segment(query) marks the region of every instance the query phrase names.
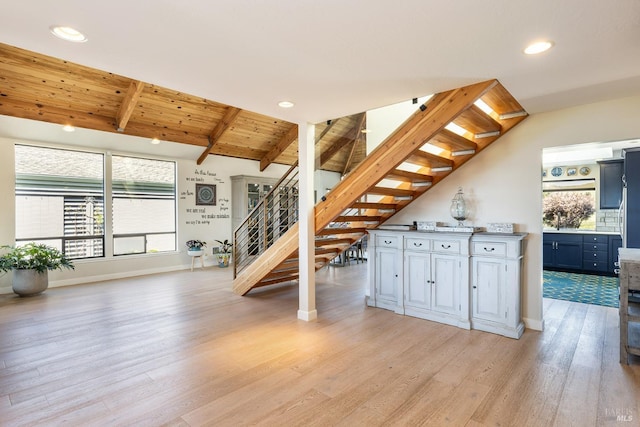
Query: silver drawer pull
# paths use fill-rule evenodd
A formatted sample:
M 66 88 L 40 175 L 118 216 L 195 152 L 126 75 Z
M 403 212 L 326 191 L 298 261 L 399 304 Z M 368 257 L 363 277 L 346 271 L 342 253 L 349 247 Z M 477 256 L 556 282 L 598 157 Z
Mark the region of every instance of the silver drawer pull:
M 496 249 L 493 247 L 489 248 L 485 247 L 484 246 L 484 250 L 487 252 L 492 252 Z
M 384 240 L 384 243 L 386 244 L 390 244 L 393 242 L 391 241 Z
M 446 245 L 446 246 L 443 244 L 441 244 L 441 246 L 443 249 L 447 249 L 451 248 L 451 245 Z
M 422 245 L 422 243 L 419 243 L 413 242 L 413 245 L 416 247 L 421 247 Z

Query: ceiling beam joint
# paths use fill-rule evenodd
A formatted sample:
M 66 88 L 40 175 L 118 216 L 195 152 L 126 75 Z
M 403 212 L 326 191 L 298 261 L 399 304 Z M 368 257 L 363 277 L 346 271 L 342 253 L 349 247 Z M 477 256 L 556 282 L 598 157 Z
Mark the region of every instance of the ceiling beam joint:
M 238 108 L 229 106 L 226 111 L 222 119 L 218 122 L 210 135 L 209 134 L 208 140 L 209 142 L 206 148 L 197 160 L 197 164 L 201 165 L 211 151 L 215 144 L 224 133 L 231 125 L 236 119 L 238 115 L 242 110 Z
M 116 115 L 116 130 L 119 132 L 124 132 L 126 126 L 130 119 L 139 99 L 144 88 L 144 83 L 133 79 L 130 84 L 122 103 Z

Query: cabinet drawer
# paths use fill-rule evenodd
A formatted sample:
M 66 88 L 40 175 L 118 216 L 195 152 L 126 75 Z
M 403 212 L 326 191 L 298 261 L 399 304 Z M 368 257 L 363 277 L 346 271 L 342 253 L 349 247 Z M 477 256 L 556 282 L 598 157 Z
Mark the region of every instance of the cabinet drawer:
M 484 256 L 490 255 L 491 256 L 498 256 L 502 257 L 506 256 L 507 248 L 505 243 L 495 242 L 485 242 L 479 241 L 473 243 L 472 253 L 473 255 Z
M 607 252 L 608 250 L 608 244 L 606 243 L 598 243 L 586 242 L 583 244 L 583 248 L 585 252 L 598 251 Z
M 448 253 L 453 253 L 460 254 L 460 241 L 456 240 L 434 239 L 432 248 L 433 252 Z
M 586 271 L 593 271 L 604 272 L 608 271 L 608 267 L 607 262 L 589 261 L 585 260 L 583 263 L 583 270 Z
M 427 239 L 417 238 L 406 238 L 405 243 L 405 249 L 407 250 L 426 251 L 430 251 L 430 246 L 431 240 Z
M 399 238 L 398 236 L 390 235 L 376 235 L 376 246 L 380 247 L 397 248 L 400 246 L 398 244 Z
M 608 236 L 606 235 L 583 235 L 583 241 L 585 244 L 600 243 L 604 244 L 608 244 Z
M 585 251 L 583 254 L 583 261 L 586 262 L 608 262 L 608 252 L 604 251 Z

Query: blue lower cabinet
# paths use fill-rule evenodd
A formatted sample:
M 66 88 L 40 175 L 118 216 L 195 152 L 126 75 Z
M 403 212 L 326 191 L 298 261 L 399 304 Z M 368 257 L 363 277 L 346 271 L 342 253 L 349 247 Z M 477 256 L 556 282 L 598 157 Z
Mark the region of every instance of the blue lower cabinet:
M 614 262 L 617 261 L 617 249 L 622 244 L 618 235 L 597 234 L 566 233 L 543 233 L 543 268 L 553 270 L 559 270 L 592 274 L 613 275 Z

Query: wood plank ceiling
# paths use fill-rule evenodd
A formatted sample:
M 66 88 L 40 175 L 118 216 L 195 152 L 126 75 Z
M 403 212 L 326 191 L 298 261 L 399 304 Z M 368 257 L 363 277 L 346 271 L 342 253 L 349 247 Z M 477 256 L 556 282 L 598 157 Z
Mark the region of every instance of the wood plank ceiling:
M 297 125 L 267 116 L 137 80 L 73 63 L 0 43 L 0 114 L 10 116 L 64 125 L 200 146 L 203 150 L 197 161 L 199 165 L 210 154 L 260 161 L 260 171 L 274 163 L 290 165 L 297 161 Z M 316 125 L 316 168 L 345 174 L 365 156 L 365 135 L 361 131 L 365 126 L 365 114 L 349 116 Z

